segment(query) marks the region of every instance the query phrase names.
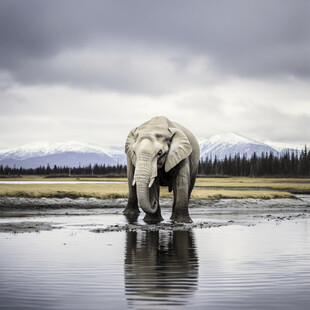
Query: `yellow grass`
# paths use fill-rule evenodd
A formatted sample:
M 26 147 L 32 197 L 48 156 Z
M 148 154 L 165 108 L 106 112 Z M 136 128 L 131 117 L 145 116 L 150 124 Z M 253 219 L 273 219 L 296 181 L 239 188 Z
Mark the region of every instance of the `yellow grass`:
M 44 197 L 55 197 L 59 198 L 68 197 L 72 198 L 85 197 L 94 197 L 103 199 L 112 198 L 118 198 L 127 197 L 128 193 L 127 183 L 109 184 L 105 184 L 13 184 L 0 184 L 0 196 L 23 197 L 31 197 L 35 198 Z
M 205 199 L 212 200 L 216 199 L 233 198 L 237 199 L 254 198 L 266 199 L 285 198 L 296 198 L 296 196 L 290 193 L 286 192 L 273 191 L 253 190 L 236 190 L 214 189 L 194 189 L 191 195 L 191 199 Z M 169 193 L 167 188 L 161 188 L 161 192 L 160 196 L 163 198 L 172 198 L 174 193 Z
M 254 178 L 241 177 L 237 178 L 197 178 L 195 185 L 197 187 L 233 187 L 235 188 L 242 187 L 266 188 L 282 190 L 289 190 L 310 191 L 310 179 L 283 178 Z
M 113 183 L 91 184 L 84 183 L 78 184 L 0 184 L 0 196 L 21 197 L 31 197 L 35 198 L 44 197 L 55 197 L 59 198 L 68 197 L 72 198 L 85 197 L 94 197 L 102 199 L 113 198 L 122 198 L 128 196 L 128 189 L 126 179 L 117 179 L 117 181 L 124 181 L 124 183 Z M 237 190 L 215 189 L 194 189 L 191 197 L 195 199 L 210 199 L 233 198 L 259 198 L 263 199 L 284 198 L 297 198 L 292 194 L 283 191 L 251 190 Z M 199 178 L 196 184 L 198 186 L 219 186 L 236 187 L 240 186 L 253 187 L 266 187 L 267 182 L 263 179 L 247 179 L 242 178 L 220 179 L 203 179 Z M 161 198 L 172 198 L 173 194 L 168 192 L 168 188 L 164 187 L 161 190 Z M 29 177 L 22 180 L 47 180 L 38 177 L 30 178 Z M 97 180 L 106 181 L 115 181 L 115 179 L 109 179 L 103 178 Z M 305 184 L 291 183 L 298 188 Z M 281 184 L 269 182 L 275 188 Z M 71 181 L 74 179 L 64 178 L 64 181 Z M 89 179 L 81 178 L 84 182 Z M 63 180 L 61 179 L 53 179 L 56 180 Z
M 210 200 L 217 199 L 229 198 L 242 199 L 249 198 L 264 199 L 287 198 L 296 198 L 296 196 L 290 193 L 286 192 L 273 191 L 253 190 L 231 190 L 215 189 L 210 190 L 193 190 L 191 198 L 196 199 L 212 199 Z

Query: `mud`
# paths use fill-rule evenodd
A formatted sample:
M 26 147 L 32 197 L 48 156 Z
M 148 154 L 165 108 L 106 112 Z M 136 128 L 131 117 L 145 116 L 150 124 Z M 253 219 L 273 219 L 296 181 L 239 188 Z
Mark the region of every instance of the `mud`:
M 80 209 L 81 208 L 89 209 L 100 208 L 125 207 L 128 200 L 124 198 L 116 199 L 105 199 L 105 200 L 94 198 L 80 198 L 76 199 L 68 198 L 35 198 L 13 197 L 0 197 L 0 212 L 10 210 L 17 210 L 21 211 L 26 210 L 38 210 L 42 209 L 47 210 L 55 209 L 72 208 Z
M 310 195 L 301 195 L 296 199 L 274 199 L 270 200 L 258 199 L 231 199 L 209 200 L 191 200 L 189 210 L 193 223 L 189 224 L 175 224 L 170 221 L 172 199 L 160 199 L 164 221 L 157 224 L 148 225 L 142 220 L 145 214 L 141 212 L 139 216 L 132 218 L 125 217 L 122 213 L 128 199 L 114 199 L 102 200 L 94 198 L 83 198 L 75 199 L 65 198 L 61 199 L 53 198 L 30 198 L 0 197 L 0 232 L 22 233 L 27 232 L 37 232 L 56 229 L 85 230 L 97 233 L 124 231 L 159 231 L 163 230 L 174 231 L 184 231 L 199 228 L 207 228 L 234 225 L 252 226 L 262 222 L 272 221 L 277 222 L 310 218 Z
M 10 223 L 0 223 L 0 232 L 6 232 L 19 233 L 32 232 L 49 231 L 58 228 L 51 223 L 47 222 L 36 222 L 24 221 L 26 222 Z

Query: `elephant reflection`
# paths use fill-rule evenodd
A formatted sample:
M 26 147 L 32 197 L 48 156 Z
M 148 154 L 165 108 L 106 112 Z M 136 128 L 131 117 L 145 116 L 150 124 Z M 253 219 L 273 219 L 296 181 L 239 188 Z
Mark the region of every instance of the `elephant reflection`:
M 186 303 L 186 302 L 197 288 L 198 280 L 198 261 L 193 232 L 189 231 L 175 231 L 171 232 L 163 231 L 141 231 L 139 232 L 126 232 L 126 239 L 125 270 L 125 290 L 129 306 L 136 304 L 160 304 L 181 305 Z

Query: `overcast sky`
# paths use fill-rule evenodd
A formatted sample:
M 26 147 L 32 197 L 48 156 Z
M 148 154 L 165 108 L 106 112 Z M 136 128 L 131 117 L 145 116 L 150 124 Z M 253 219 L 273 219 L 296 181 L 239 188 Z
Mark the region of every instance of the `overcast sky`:
M 262 141 L 301 145 L 310 143 L 310 1 L 297 0 L 191 1 L 186 0 L 164 1 L 116 1 L 57 1 L 27 1 L 0 0 L 0 148 L 3 149 L 37 141 L 64 142 L 70 140 L 75 140 L 103 145 L 123 145 L 129 130 L 156 115 L 163 115 L 191 129 L 200 141 L 214 134 L 231 131 Z

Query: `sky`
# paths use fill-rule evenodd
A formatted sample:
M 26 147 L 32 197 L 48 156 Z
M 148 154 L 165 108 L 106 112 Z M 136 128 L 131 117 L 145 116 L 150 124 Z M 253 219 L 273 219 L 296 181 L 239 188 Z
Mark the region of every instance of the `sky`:
M 215 134 L 233 131 L 250 138 L 270 143 L 292 146 L 310 144 L 310 2 L 306 0 L 274 0 L 194 1 L 178 0 L 84 1 L 0 0 L 0 150 L 38 141 L 63 142 L 74 140 L 102 145 L 123 145 L 129 131 L 154 116 L 164 115 L 190 129 L 200 141 Z

